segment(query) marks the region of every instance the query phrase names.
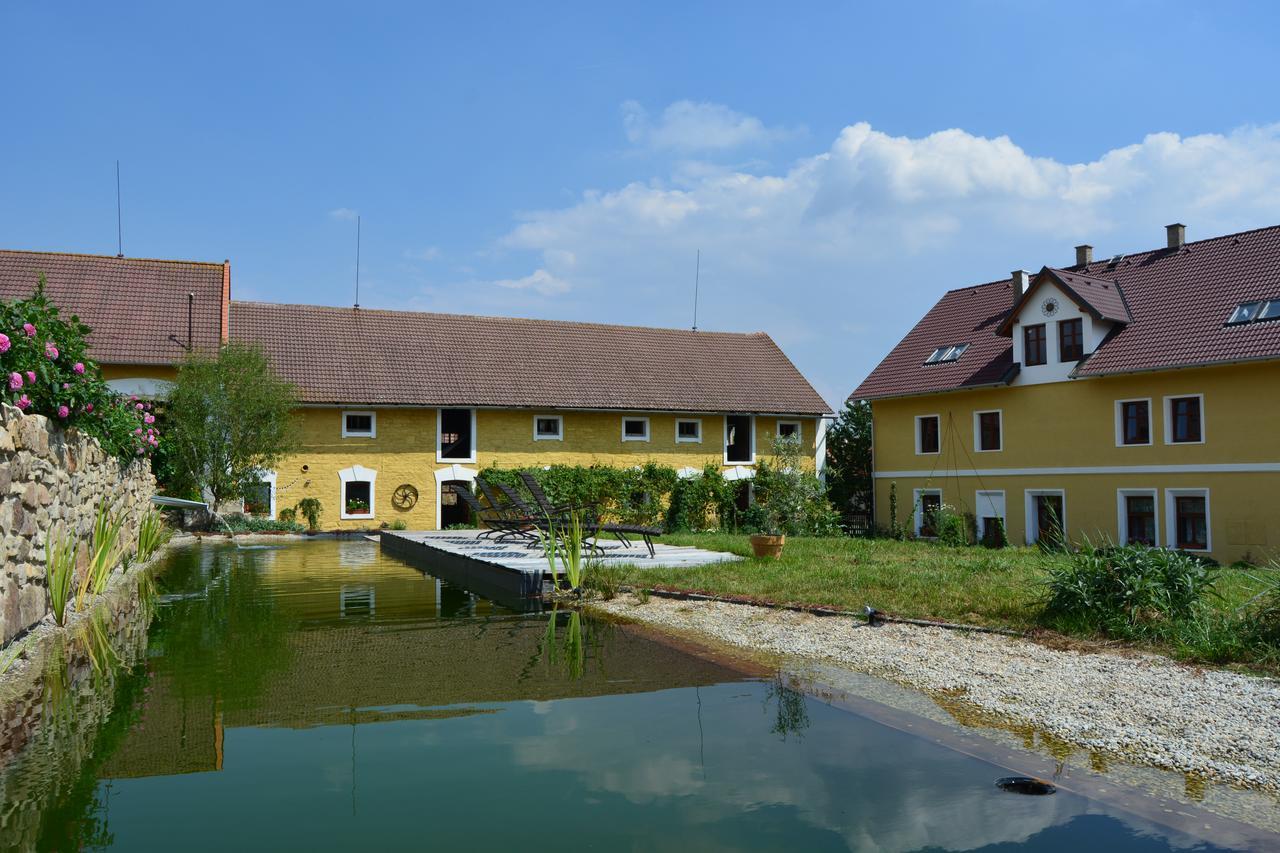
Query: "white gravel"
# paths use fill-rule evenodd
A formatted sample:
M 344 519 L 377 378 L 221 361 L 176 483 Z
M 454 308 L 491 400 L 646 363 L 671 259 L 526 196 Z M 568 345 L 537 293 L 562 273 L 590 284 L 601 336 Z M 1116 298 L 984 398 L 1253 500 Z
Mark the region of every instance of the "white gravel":
M 603 610 L 641 622 L 715 640 L 752 651 L 833 663 L 928 691 L 946 691 L 1005 719 L 1028 724 L 1078 746 L 1114 753 L 1135 761 L 1249 787 L 1280 790 L 1280 685 L 1278 681 L 1186 666 L 1154 655 L 1125 655 L 1057 650 L 1020 638 L 891 624 L 873 628 L 849 618 L 828 617 L 736 604 L 652 598 L 641 606 L 630 596 L 595 604 Z

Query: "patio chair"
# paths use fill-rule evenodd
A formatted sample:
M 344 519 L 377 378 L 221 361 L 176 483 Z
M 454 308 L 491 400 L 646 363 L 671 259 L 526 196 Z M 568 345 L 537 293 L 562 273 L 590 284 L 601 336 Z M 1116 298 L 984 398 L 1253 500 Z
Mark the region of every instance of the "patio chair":
M 484 506 L 470 490 L 463 487 L 455 487 L 454 492 L 459 495 L 472 511 L 478 521 L 489 529 L 479 535 L 480 539 L 492 538 L 496 541 L 503 542 L 515 539 L 520 539 L 538 541 L 538 537 L 530 525 L 522 519 L 513 518 L 508 514 L 497 508 Z
M 541 511 L 549 518 L 563 520 L 568 513 L 576 509 L 583 513 L 582 524 L 589 537 L 597 540 L 599 533 L 607 533 L 617 537 L 625 549 L 631 547 L 630 536 L 639 536 L 647 548 L 650 558 L 656 558 L 656 550 L 651 537 L 661 536 L 664 531 L 660 528 L 638 525 L 600 522 L 598 509 L 593 507 L 554 507 L 537 481 L 530 472 L 522 471 L 519 476 Z M 592 550 L 602 550 L 597 543 L 593 543 Z

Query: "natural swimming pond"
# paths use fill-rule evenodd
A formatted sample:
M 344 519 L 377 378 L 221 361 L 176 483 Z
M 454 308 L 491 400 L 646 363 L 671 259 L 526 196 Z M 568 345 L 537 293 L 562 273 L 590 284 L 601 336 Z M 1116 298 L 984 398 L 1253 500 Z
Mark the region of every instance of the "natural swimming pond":
M 0 850 L 418 850 L 1081 850 L 1221 849 L 1068 789 L 1037 797 L 1005 793 L 993 784 L 1010 769 L 826 704 L 770 678 L 676 648 L 635 627 L 566 614 L 517 614 L 384 554 L 372 542 L 321 540 L 253 550 L 207 544 L 176 548 L 166 557 L 149 623 L 87 633 L 82 644 L 60 656 L 39 689 L 7 713 L 0 769 Z

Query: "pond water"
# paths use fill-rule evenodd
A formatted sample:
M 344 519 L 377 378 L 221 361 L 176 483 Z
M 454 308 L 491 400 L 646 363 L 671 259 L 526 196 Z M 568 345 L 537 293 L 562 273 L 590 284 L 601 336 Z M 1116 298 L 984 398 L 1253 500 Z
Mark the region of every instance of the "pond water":
M 123 850 L 591 849 L 676 850 L 1159 850 L 1219 848 L 1066 790 L 1040 798 L 1004 793 L 992 784 L 1009 770 L 789 690 L 782 679 L 754 676 L 657 641 L 638 628 L 565 614 L 518 614 L 380 553 L 373 542 L 327 540 L 250 551 L 206 543 L 173 550 L 157 582 L 157 596 L 137 627 L 87 639 L 84 652 L 67 651 L 10 721 L 0 767 L 0 850 L 118 849 Z

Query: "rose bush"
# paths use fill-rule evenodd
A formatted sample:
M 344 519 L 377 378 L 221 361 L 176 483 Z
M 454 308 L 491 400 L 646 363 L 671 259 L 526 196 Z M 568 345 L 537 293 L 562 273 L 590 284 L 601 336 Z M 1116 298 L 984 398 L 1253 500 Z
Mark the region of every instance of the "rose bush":
M 118 396 L 107 387 L 96 364 L 88 358 L 86 338 L 91 329 L 73 315 L 66 320 L 44 293 L 45 280 L 42 274 L 31 298 L 0 302 L 0 377 L 4 377 L 1 394 L 6 401 L 27 413 L 44 415 L 64 427 L 79 429 L 97 438 L 107 451 L 124 459 L 150 456 L 160 442 L 151 402 Z

